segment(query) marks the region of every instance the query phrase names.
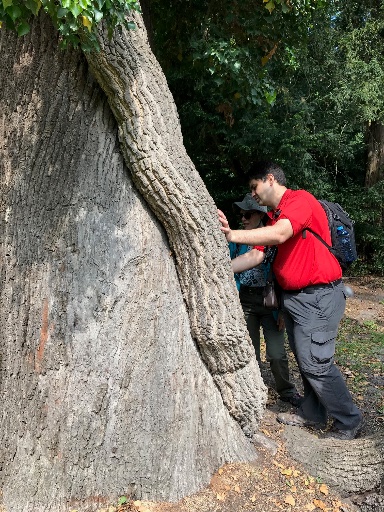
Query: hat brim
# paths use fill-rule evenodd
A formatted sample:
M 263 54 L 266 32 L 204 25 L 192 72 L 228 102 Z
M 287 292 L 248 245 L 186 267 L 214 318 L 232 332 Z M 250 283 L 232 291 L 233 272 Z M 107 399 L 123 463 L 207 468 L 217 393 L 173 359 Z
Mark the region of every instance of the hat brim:
M 256 204 L 251 207 L 250 206 L 246 201 L 242 201 L 240 202 L 234 202 L 233 204 L 233 208 L 235 208 L 236 207 L 245 211 L 257 211 L 263 213 L 267 213 L 267 207 Z

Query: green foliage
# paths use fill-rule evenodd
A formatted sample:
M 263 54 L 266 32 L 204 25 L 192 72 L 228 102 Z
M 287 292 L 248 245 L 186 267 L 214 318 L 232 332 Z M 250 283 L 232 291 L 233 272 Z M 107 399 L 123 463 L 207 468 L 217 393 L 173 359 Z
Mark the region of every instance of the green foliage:
M 348 3 L 345 0 L 337 3 L 344 8 L 338 12 L 334 19 L 335 27 L 335 32 L 338 38 L 337 45 L 337 52 L 341 55 L 343 62 L 343 73 L 340 77 L 338 96 L 341 109 L 353 104 L 355 110 L 354 114 L 362 121 L 372 120 L 384 121 L 384 100 L 382 92 L 384 87 L 384 2 L 371 2 L 367 0 L 358 4 Z
M 346 209 L 351 212 L 352 216 L 355 221 L 356 236 L 358 243 L 358 249 L 359 259 L 358 263 L 355 267 L 355 272 L 360 274 L 373 273 L 384 276 L 384 235 L 383 231 L 384 215 L 383 203 L 384 189 L 384 181 L 380 181 L 378 184 L 368 189 L 363 189 L 352 184 L 347 190 L 348 193 L 343 196 L 344 203 L 347 204 Z
M 219 207 L 231 216 L 231 203 L 247 192 L 246 171 L 252 159 L 266 159 L 278 161 L 285 169 L 291 188 L 304 188 L 321 198 L 340 202 L 355 221 L 360 261 L 351 268 L 353 273 L 372 272 L 384 274 L 384 242 L 383 229 L 384 215 L 380 200 L 383 191 L 381 183 L 369 190 L 365 189 L 365 174 L 367 166 L 367 127 L 370 120 L 380 121 L 384 114 L 384 54 L 383 1 L 328 0 L 323 2 L 299 1 L 289 2 L 238 2 L 159 0 L 154 4 L 153 26 L 156 54 L 164 69 L 178 107 L 186 148 Z
M 178 107 L 186 148 L 212 195 L 222 207 L 230 206 L 235 196 L 242 195 L 244 190 L 244 172 L 258 141 L 252 138 L 256 123 L 267 118 L 278 98 L 277 81 L 271 76 L 272 62 L 278 60 L 281 64 L 281 69 L 293 68 L 297 65 L 298 39 L 304 43 L 308 33 L 307 27 L 313 11 L 322 2 L 280 1 L 234 2 L 230 0 L 213 0 L 209 2 L 176 0 L 156 0 L 151 4 L 154 47 L 156 55 L 162 66 Z M 271 132 L 271 128 L 266 125 L 266 131 Z
M 108 27 L 110 36 L 117 25 L 123 25 L 130 29 L 134 28 L 134 24 L 126 20 L 125 16 L 132 10 L 139 10 L 138 0 L 3 0 L 0 4 L 0 24 L 4 24 L 6 28 L 16 31 L 19 36 L 29 33 L 31 17 L 38 15 L 41 8 L 48 13 L 61 36 L 61 45 L 64 49 L 69 43 L 75 47 L 80 45 L 84 52 L 99 48 L 96 33 L 97 24 L 104 19 Z

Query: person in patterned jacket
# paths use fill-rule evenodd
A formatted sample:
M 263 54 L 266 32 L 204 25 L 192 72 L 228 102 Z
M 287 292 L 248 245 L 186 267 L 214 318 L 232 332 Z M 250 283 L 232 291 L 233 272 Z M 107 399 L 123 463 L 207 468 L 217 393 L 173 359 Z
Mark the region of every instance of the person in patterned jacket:
M 301 397 L 289 379 L 288 359 L 285 348 L 284 323 L 282 316 L 278 312 L 264 307 L 262 293 L 269 271 L 269 264 L 263 261 L 260 265 L 235 274 L 235 278 L 248 329 L 254 348 L 259 367 L 261 363 L 260 350 L 260 328 L 262 328 L 266 346 L 266 358 L 269 363 L 276 385 L 276 389 L 280 399 L 295 406 L 299 405 Z M 244 229 L 256 229 L 263 226 L 263 218 L 267 212 L 267 208 L 258 204 L 249 192 L 241 202 L 236 202 L 232 205 L 239 215 Z M 253 249 L 253 246 L 229 242 L 230 255 L 232 260 L 239 256 L 244 254 Z M 237 265 L 234 260 L 233 265 Z

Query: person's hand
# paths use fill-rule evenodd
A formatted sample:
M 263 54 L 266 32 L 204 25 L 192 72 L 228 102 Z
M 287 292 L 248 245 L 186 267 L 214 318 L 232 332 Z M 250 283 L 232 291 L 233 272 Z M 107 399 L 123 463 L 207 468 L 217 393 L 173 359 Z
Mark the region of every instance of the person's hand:
M 280 331 L 284 330 L 285 326 L 285 324 L 284 317 L 281 311 L 279 311 L 278 314 L 277 322 L 278 330 Z
M 219 222 L 220 220 L 221 226 L 221 230 L 225 235 L 228 242 L 232 241 L 231 240 L 231 229 L 230 229 L 228 221 L 224 213 L 220 210 L 218 210 Z

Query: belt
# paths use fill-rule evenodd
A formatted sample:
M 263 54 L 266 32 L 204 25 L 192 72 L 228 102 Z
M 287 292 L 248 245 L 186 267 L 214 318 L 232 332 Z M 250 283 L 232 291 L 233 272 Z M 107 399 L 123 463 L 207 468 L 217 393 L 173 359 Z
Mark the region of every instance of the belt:
M 252 294 L 256 295 L 260 295 L 263 293 L 264 287 L 251 287 L 243 285 L 240 285 L 240 292 L 252 295 Z
M 332 288 L 336 286 L 342 282 L 342 281 L 341 277 L 340 279 L 333 281 L 329 283 L 322 284 L 318 284 L 305 287 L 301 289 L 295 290 L 284 290 L 284 293 L 301 293 L 299 292 L 308 293 L 313 293 L 317 291 L 318 290 L 323 289 Z

